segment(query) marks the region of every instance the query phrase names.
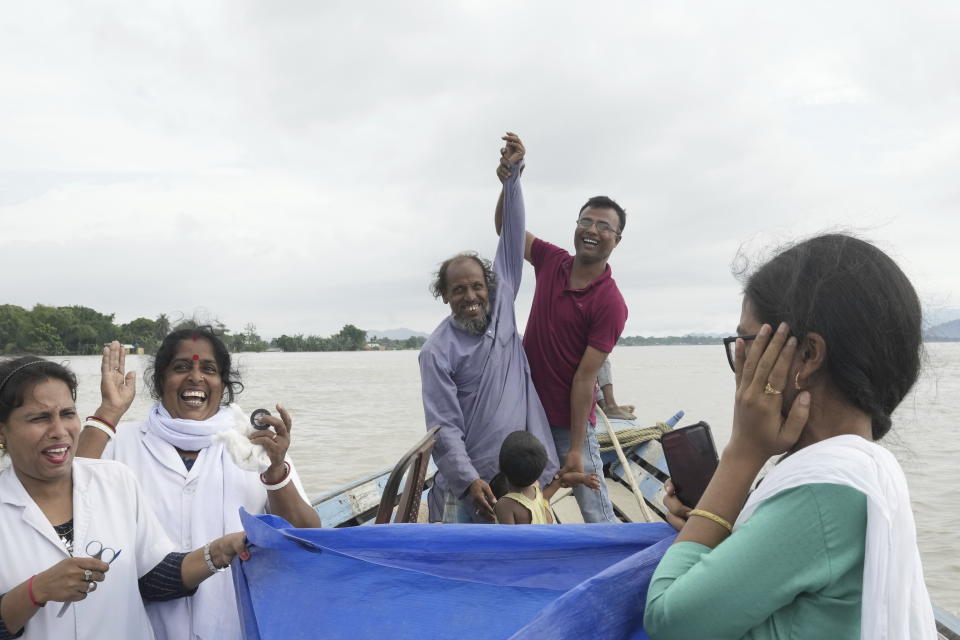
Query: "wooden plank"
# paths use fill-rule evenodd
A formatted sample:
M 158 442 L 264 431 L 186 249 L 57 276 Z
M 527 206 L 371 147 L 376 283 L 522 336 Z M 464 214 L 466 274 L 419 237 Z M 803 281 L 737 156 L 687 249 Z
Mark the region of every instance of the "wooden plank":
M 626 477 L 626 473 L 633 473 L 641 493 L 648 504 L 659 518 L 664 518 L 667 511 L 663 504 L 665 493 L 663 486 L 664 476 L 661 465 L 665 467 L 662 450 L 658 441 L 651 441 L 630 448 L 625 452 L 628 460 L 629 470 L 625 470 L 618 460 L 609 465 L 608 487 L 615 485 L 624 487 L 629 490 L 629 482 Z M 636 501 L 632 498 L 635 506 Z
M 556 518 L 559 523 L 582 523 L 584 522 L 575 498 L 571 489 L 560 489 L 554 496 L 551 502 L 554 512 Z
M 622 519 L 628 522 L 645 522 L 646 520 L 635 498 L 631 489 L 626 485 L 619 482 L 615 482 L 608 478 L 607 483 L 608 491 L 610 498 L 615 510 L 621 514 Z

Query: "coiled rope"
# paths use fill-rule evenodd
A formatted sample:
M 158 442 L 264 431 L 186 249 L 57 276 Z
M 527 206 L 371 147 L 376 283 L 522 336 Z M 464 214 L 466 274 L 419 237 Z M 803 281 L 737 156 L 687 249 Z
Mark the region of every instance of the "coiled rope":
M 635 446 L 651 440 L 659 440 L 662 434 L 672 430 L 672 427 L 662 422 L 657 422 L 655 426 L 640 428 L 616 430 L 616 437 L 622 447 L 627 448 Z M 597 437 L 601 452 L 613 450 L 616 448 L 610 433 L 598 432 Z

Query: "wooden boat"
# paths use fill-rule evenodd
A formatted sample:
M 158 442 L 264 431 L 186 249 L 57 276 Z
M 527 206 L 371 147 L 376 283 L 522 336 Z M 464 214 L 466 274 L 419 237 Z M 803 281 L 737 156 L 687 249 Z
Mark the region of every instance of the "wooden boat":
M 663 504 L 665 493 L 663 484 L 669 475 L 659 441 L 652 440 L 624 449 L 625 465 L 613 454 L 604 454 L 604 472 L 615 513 L 624 522 L 647 522 L 646 514 L 652 513 L 654 518 L 663 519 L 667 511 Z M 403 463 L 416 451 L 423 448 L 421 440 L 395 467 L 381 470 L 319 496 L 311 504 L 318 513 L 325 528 L 343 527 L 372 524 L 377 518 L 385 490 L 392 481 L 394 491 L 401 479 Z M 551 502 L 558 521 L 566 523 L 583 522 L 572 492 L 568 489 L 559 491 Z M 933 608 L 940 640 L 960 640 L 960 618 L 934 604 Z M 431 460 L 424 473 L 417 498 L 420 508 L 413 507 L 413 512 L 419 512 L 418 522 L 426 522 L 425 504 L 426 493 L 432 485 L 436 469 Z M 609 420 L 616 432 L 638 427 L 634 421 Z M 632 473 L 644 501 L 645 509 L 640 506 L 631 488 L 630 475 Z M 396 500 L 390 500 L 393 510 Z M 409 481 L 409 473 L 402 477 Z

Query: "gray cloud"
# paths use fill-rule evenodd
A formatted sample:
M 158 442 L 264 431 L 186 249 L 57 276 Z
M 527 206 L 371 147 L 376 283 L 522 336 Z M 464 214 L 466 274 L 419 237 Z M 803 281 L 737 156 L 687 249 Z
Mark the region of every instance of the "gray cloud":
M 897 258 L 932 305 L 960 307 L 953 239 L 960 236 L 956 168 L 960 153 L 955 25 L 960 11 L 953 3 L 807 3 L 790 7 L 759 2 L 584 5 L 577 3 L 519 6 L 515 3 L 232 3 L 220 6 L 169 3 L 58 3 L 9 6 L 0 33 L 0 225 L 0 251 L 9 303 L 86 304 L 126 319 L 203 308 L 236 328 L 253 321 L 263 333 L 333 333 L 345 324 L 430 330 L 446 311 L 425 291 L 432 271 L 443 257 L 470 247 L 492 256 L 498 137 L 507 128 L 521 133 L 530 150 L 524 181 L 530 230 L 560 245 L 570 246 L 573 218 L 587 196 L 608 193 L 628 208 L 629 223 L 611 264 L 631 308 L 628 335 L 732 330 L 739 312 L 738 285 L 729 264 L 745 242 L 752 251 L 824 229 L 849 228 L 873 239 Z M 527 316 L 532 269 L 517 306 L 521 326 Z

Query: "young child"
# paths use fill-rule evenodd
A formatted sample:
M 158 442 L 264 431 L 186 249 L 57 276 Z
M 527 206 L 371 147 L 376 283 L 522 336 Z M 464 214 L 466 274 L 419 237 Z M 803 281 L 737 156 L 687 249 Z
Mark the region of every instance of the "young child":
M 559 488 L 576 486 L 584 484 L 595 490 L 599 490 L 599 477 L 595 474 L 569 472 L 557 477 L 541 491 L 537 482 L 547 463 L 547 453 L 542 443 L 530 433 L 525 431 L 516 431 L 509 434 L 503 442 L 499 456 L 500 473 L 492 479 L 490 484 L 496 498 L 495 511 L 498 523 L 503 524 L 553 524 L 554 520 L 549 500 Z

